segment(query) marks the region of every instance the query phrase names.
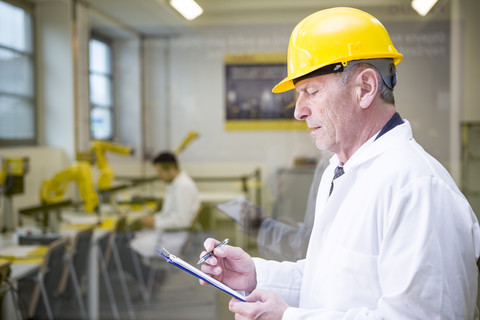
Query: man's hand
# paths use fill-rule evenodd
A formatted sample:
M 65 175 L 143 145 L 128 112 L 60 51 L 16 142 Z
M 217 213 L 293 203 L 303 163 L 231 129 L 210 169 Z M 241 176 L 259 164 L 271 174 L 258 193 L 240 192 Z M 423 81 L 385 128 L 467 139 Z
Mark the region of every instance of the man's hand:
M 253 291 L 256 286 L 256 275 L 255 266 L 252 258 L 244 251 L 241 248 L 225 245 L 215 249 L 213 248 L 220 242 L 209 237 L 204 243 L 205 251 L 202 252 L 200 256 L 201 257 L 208 252 L 214 250 L 214 254 L 202 264 L 201 270 L 235 290 Z M 200 280 L 201 285 L 207 285 L 204 281 Z
M 267 320 L 276 320 L 282 319 L 285 310 L 289 307 L 281 297 L 274 293 L 258 289 L 249 294 L 246 299 L 249 302 L 243 302 L 235 298 L 232 298 L 229 304 L 229 310 L 235 314 L 235 320 L 248 319 L 253 319 L 258 320 L 262 319 Z
M 155 218 L 153 214 L 149 214 L 144 216 L 139 219 L 141 224 L 145 228 L 153 229 L 155 224 Z

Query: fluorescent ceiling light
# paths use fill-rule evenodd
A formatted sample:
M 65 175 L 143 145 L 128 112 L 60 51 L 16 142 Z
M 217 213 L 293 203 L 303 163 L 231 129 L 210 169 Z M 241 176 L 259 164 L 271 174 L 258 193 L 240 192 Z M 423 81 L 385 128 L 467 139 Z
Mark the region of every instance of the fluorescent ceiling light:
M 417 13 L 421 15 L 421 16 L 425 16 L 436 3 L 439 0 L 412 0 L 412 1 L 411 5 L 413 9 L 417 11 Z
M 203 9 L 193 0 L 170 0 L 170 5 L 173 7 L 188 20 L 192 20 L 194 19 L 203 13 Z

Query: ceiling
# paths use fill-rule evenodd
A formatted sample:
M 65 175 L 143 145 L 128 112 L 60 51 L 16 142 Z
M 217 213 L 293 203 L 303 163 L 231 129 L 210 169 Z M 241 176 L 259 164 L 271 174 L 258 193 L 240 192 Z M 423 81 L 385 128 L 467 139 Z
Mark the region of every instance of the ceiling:
M 236 25 L 281 24 L 295 24 L 309 14 L 325 8 L 337 6 L 352 6 L 366 10 L 371 9 L 376 10 L 388 10 L 393 5 L 409 8 L 411 0 L 196 0 L 204 10 L 203 14 L 193 21 L 188 21 L 181 16 L 168 4 L 168 0 L 83 0 L 91 8 L 92 16 L 91 22 L 93 27 L 100 31 L 111 33 L 113 29 L 123 29 L 132 34 L 142 34 L 148 36 L 166 36 L 189 32 L 203 26 Z

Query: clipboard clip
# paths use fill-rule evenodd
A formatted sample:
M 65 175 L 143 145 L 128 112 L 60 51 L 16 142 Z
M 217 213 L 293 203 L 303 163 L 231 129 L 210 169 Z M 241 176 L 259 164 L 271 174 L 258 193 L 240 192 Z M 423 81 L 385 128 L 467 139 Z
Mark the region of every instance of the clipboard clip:
M 167 262 L 171 262 L 173 257 L 173 259 L 176 258 L 173 254 L 171 254 L 164 248 L 163 248 L 160 250 L 157 249 L 161 255 L 166 261 L 167 259 Z

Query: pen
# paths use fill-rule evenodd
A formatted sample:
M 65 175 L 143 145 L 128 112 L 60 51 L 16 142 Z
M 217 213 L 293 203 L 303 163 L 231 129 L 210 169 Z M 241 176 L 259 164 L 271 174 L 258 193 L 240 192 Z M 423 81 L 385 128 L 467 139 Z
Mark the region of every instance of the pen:
M 207 259 L 213 255 L 213 249 L 212 251 L 207 253 L 203 256 L 200 259 L 197 263 L 197 264 L 201 264 L 207 260 Z M 219 243 L 215 248 L 217 248 L 223 245 L 228 243 L 229 241 L 229 239 L 225 239 L 225 240 Z

